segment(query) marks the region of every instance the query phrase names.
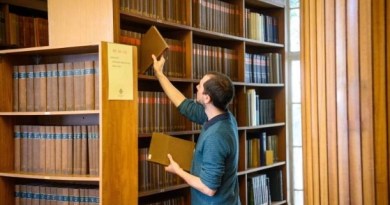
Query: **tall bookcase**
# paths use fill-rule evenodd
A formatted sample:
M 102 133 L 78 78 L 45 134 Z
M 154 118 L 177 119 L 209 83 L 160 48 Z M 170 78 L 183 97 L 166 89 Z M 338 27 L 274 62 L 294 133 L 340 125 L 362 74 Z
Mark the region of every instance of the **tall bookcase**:
M 200 78 L 209 70 L 216 70 L 228 74 L 234 82 L 236 93 L 230 109 L 236 116 L 239 127 L 240 156 L 238 173 L 240 188 L 240 196 L 242 204 L 253 204 L 254 197 L 262 203 L 266 202 L 266 187 L 270 187 L 272 204 L 287 204 L 286 155 L 286 93 L 284 63 L 285 53 L 284 47 L 285 5 L 284 0 L 185 0 L 149 1 L 119 0 L 120 24 L 116 25 L 117 39 L 120 43 L 135 45 L 142 43 L 142 36 L 152 24 L 157 27 L 170 46 L 169 50 L 165 55 L 168 60 L 164 69 L 172 82 L 189 98 L 193 98 Z M 196 142 L 201 128 L 176 114 L 172 109 L 152 72 L 141 73 L 138 78 L 139 84 L 139 170 L 139 204 L 146 204 L 165 200 L 174 203 L 189 204 L 188 187 L 179 180 L 171 183 L 161 167 L 145 162 L 152 131 L 165 132 L 171 135 Z M 265 150 L 274 150 L 273 162 L 266 161 Z
M 170 44 L 166 66 L 167 74 L 174 84 L 188 97 L 193 97 L 200 78 L 208 69 L 214 68 L 230 75 L 234 82 L 236 94 L 230 109 L 236 116 L 239 127 L 240 156 L 238 174 L 240 186 L 240 196 L 242 204 L 250 204 L 254 188 L 251 180 L 264 173 L 270 178 L 275 172 L 282 176 L 278 181 L 281 186 L 282 199 L 271 204 L 287 204 L 286 143 L 286 113 L 285 106 L 286 92 L 284 64 L 279 62 L 279 74 L 267 71 L 267 64 L 276 64 L 275 58 L 284 63 L 285 53 L 284 49 L 285 6 L 283 1 L 275 0 L 160 0 L 101 0 L 98 5 L 94 0 L 76 1 L 78 0 L 58 1 L 47 0 L 47 7 L 49 26 L 49 47 L 43 47 L 6 50 L 1 51 L 0 118 L 0 198 L 4 199 L 5 204 L 14 204 L 15 184 L 48 182 L 56 184 L 69 184 L 88 185 L 98 187 L 100 204 L 145 204 L 164 201 L 168 203 L 189 204 L 189 187 L 180 180 L 163 172 L 163 168 L 146 162 L 146 155 L 152 131 L 161 131 L 180 138 L 196 141 L 200 132 L 198 126 L 178 116 L 174 109 L 166 99 L 156 79 L 151 73 L 139 74 L 133 82 L 134 101 L 108 101 L 108 77 L 106 53 L 102 41 L 139 45 L 141 36 L 151 25 L 155 25 Z M 37 112 L 13 112 L 12 74 L 14 65 L 43 63 L 58 61 L 73 61 L 96 59 L 101 70 L 99 80 L 99 109 L 79 111 Z M 99 125 L 99 176 L 76 176 L 49 174 L 34 174 L 15 171 L 15 156 L 14 125 Z M 253 161 L 253 148 L 260 149 L 248 142 L 259 137 L 264 133 L 268 136 L 277 136 L 277 161 L 267 165 Z M 260 23 L 260 15 L 272 17 L 276 23 L 268 37 L 264 40 L 264 31 L 259 33 L 255 25 Z M 254 93 L 258 95 L 268 107 L 261 112 L 255 111 L 256 103 L 249 103 L 250 96 Z M 248 12 L 259 14 L 252 18 Z M 257 116 L 250 113 L 269 113 Z
M 61 202 L 72 201 L 80 203 L 84 200 L 88 200 L 94 204 L 98 201 L 102 204 L 124 204 L 124 202 L 137 203 L 137 192 L 131 193 L 137 185 L 137 153 L 133 151 L 137 149 L 137 130 L 128 128 L 137 118 L 137 95 L 129 100 L 109 100 L 109 56 L 114 54 L 109 52 L 108 43 L 102 42 L 102 44 L 67 47 L 55 47 L 20 49 L 0 51 L 0 55 L 2 59 L 0 72 L 2 79 L 0 86 L 2 100 L 0 104 L 0 146 L 1 150 L 0 181 L 0 194 L 5 204 L 15 204 L 15 196 L 18 195 L 19 200 L 35 202 L 41 200 L 45 202 L 52 200 Z M 45 94 L 47 107 L 36 108 L 32 111 L 25 110 L 21 101 L 22 90 L 34 92 L 33 103 L 43 105 L 35 100 Z M 23 68 L 28 67 L 39 68 L 42 64 L 45 68 L 45 77 L 33 74 L 33 85 L 37 87 L 46 87 L 44 91 L 29 90 L 29 78 L 23 78 Z M 133 76 L 135 83 L 128 86 L 132 93 L 137 93 L 137 49 L 133 46 L 127 46 L 134 54 L 128 56 L 133 61 Z M 62 81 L 67 88 L 62 90 L 60 86 L 55 90 L 50 90 L 54 85 L 51 80 L 53 75 L 49 74 L 49 69 L 53 64 L 58 70 L 57 86 Z M 66 101 L 66 107 L 49 109 L 49 105 L 53 100 L 50 96 L 55 93 Z M 20 78 L 16 77 L 18 97 L 14 95 L 15 71 Z M 86 103 L 79 104 L 83 98 L 94 104 L 88 107 Z M 48 199 L 47 196 L 61 196 L 69 198 L 55 199 Z M 65 70 L 67 64 L 73 71 L 73 77 Z M 120 190 L 129 190 L 129 192 L 118 194 Z M 74 89 L 70 91 L 66 89 L 73 84 Z M 74 100 L 68 107 L 68 99 Z M 48 191 L 51 187 L 56 187 L 55 191 Z M 78 93 L 84 93 L 81 98 L 77 97 Z M 32 101 L 27 98 L 27 107 Z M 74 189 L 79 195 L 71 194 Z M 28 85 L 22 89 L 23 82 Z M 56 129 L 54 133 L 50 128 Z M 68 97 L 69 92 L 73 96 Z M 16 127 L 21 128 L 17 132 Z M 33 190 L 39 186 L 39 190 Z M 41 84 L 43 79 L 45 85 Z

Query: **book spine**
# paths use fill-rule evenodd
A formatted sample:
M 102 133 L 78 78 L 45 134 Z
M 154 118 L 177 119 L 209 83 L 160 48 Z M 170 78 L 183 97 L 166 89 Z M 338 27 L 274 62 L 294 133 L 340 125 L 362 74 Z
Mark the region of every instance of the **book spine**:
M 13 66 L 12 78 L 13 82 L 12 87 L 13 85 L 12 91 L 13 89 L 13 96 L 12 100 L 13 106 L 12 110 L 14 111 L 18 111 L 19 109 L 19 74 L 19 69 L 17 65 Z M 0 14 L 1 16 L 1 12 Z
M 26 89 L 26 110 L 24 111 L 34 111 L 34 98 L 35 94 L 34 83 L 34 66 L 32 65 L 28 65 L 26 66 L 27 72 Z
M 99 92 L 99 72 L 100 74 L 99 67 L 99 61 L 94 61 L 94 95 L 95 101 L 94 99 L 95 106 L 95 110 L 98 110 L 99 108 L 99 102 L 100 104 L 99 95 L 100 97 Z
M 65 70 L 64 63 L 58 63 L 57 67 L 58 71 L 58 110 L 61 111 L 65 111 L 66 109 L 66 100 L 65 89 L 66 91 L 65 84 Z
M 21 126 L 19 125 L 14 125 L 14 142 L 15 146 L 14 151 L 15 158 L 14 163 L 14 168 L 16 172 L 20 172 L 21 170 L 21 136 L 22 138 L 21 131 Z
M 95 107 L 95 101 L 94 103 L 95 98 L 94 93 L 95 95 L 94 85 L 95 87 L 94 76 L 94 62 L 92 61 L 85 61 L 85 104 L 85 109 L 88 110 L 93 110 Z
M 85 69 L 84 61 L 80 61 L 82 62 L 75 62 L 73 63 L 74 81 L 74 106 L 75 110 L 85 110 L 85 77 L 84 73 Z
M 74 105 L 74 79 L 73 64 L 68 62 L 69 63 L 65 63 L 65 104 L 65 108 L 67 111 L 71 111 L 75 110 Z
M 47 90 L 46 86 L 46 67 L 43 63 L 38 65 L 34 65 L 34 111 L 46 111 L 46 94 Z

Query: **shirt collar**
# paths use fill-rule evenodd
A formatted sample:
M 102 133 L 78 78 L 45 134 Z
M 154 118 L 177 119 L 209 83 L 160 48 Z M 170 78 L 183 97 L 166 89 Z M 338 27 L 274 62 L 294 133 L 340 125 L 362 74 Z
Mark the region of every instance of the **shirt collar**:
M 214 117 L 210 120 L 206 121 L 204 125 L 204 129 L 206 130 L 214 124 L 218 122 L 218 121 L 225 120 L 229 118 L 229 112 L 224 112 L 226 113 L 223 113 Z

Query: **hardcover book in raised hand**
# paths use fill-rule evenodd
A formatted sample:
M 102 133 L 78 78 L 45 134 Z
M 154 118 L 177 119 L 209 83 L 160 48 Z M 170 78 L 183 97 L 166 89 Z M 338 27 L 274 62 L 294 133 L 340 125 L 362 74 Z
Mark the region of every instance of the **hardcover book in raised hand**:
M 163 133 L 159 133 L 153 132 L 151 141 L 149 149 L 148 161 L 158 163 L 167 166 L 170 164 L 167 154 L 171 154 L 173 160 L 177 162 L 181 168 L 187 171 L 190 171 L 195 143 L 191 141 L 182 139 L 164 134 Z
M 153 64 L 152 54 L 159 58 L 168 47 L 168 45 L 164 39 L 155 26 L 152 26 L 143 36 L 141 40 L 140 51 L 141 49 L 141 59 L 139 71 L 142 74 L 146 72 L 149 67 Z

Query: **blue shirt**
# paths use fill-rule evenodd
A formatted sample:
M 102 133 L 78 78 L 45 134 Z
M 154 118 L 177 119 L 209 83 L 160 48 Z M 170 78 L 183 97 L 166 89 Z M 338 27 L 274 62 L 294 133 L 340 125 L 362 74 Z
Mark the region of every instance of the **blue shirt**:
M 186 99 L 179 107 L 179 112 L 197 124 L 204 124 L 197 142 L 193 158 L 191 170 L 191 174 L 199 177 L 203 183 L 211 189 L 217 190 L 214 196 L 208 196 L 191 187 L 191 204 L 196 205 L 240 205 L 237 171 L 238 167 L 238 134 L 237 123 L 234 117 L 229 111 L 223 114 L 217 116 L 207 121 L 207 116 L 202 105 L 192 100 Z

